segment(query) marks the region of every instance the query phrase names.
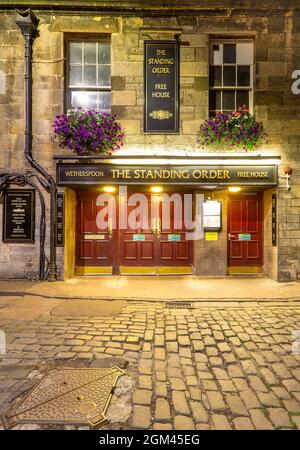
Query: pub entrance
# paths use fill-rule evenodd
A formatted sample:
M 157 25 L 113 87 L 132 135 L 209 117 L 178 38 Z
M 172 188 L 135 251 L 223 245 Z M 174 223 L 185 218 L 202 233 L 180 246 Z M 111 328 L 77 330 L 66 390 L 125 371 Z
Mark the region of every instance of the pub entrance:
M 239 195 L 235 194 L 229 197 L 228 202 L 228 225 L 227 229 L 228 233 L 228 274 L 247 273 L 258 273 L 262 272 L 263 258 L 263 209 L 262 192 L 249 192 Z
M 164 196 L 157 193 L 149 193 L 149 190 L 133 189 L 125 196 L 116 192 L 107 194 L 107 198 L 101 191 L 90 190 L 77 192 L 76 237 L 76 275 L 99 274 L 188 274 L 193 272 L 193 241 L 187 238 L 188 229 L 186 227 L 185 217 L 193 217 L 192 203 L 184 201 L 184 192 L 176 192 L 176 201 L 168 202 Z

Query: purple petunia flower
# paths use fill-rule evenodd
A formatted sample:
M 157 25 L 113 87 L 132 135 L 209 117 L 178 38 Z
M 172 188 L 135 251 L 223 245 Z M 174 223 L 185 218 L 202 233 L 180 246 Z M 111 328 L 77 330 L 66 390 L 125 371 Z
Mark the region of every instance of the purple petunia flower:
M 107 113 L 101 113 L 94 110 L 85 110 L 79 108 L 75 109 L 71 109 L 68 113 L 57 116 L 53 124 L 55 138 L 58 140 L 59 145 L 67 148 L 80 155 L 93 155 L 112 152 L 124 144 L 124 130 L 116 120 L 114 115 Z

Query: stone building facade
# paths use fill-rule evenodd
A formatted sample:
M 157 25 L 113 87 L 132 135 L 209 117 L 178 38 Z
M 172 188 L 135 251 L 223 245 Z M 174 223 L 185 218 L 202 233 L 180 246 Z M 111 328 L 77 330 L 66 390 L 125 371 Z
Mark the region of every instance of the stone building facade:
M 31 1 L 0 2 L 0 117 L 0 138 L 1 142 L 0 173 L 32 170 L 24 155 L 24 39 L 16 24 L 15 8 L 32 8 L 39 20 L 39 34 L 33 45 L 33 154 L 45 170 L 56 177 L 56 161 L 52 156 L 66 154 L 54 141 L 52 125 L 55 117 L 66 109 L 66 43 L 68 38 L 84 39 L 90 37 L 109 40 L 111 48 L 111 110 L 125 129 L 126 143 L 119 156 L 126 155 L 137 159 L 141 156 L 149 155 L 149 161 L 157 165 L 157 158 L 184 158 L 195 165 L 210 158 L 209 152 L 198 148 L 196 137 L 200 124 L 209 114 L 211 42 L 250 42 L 253 47 L 253 72 L 251 84 L 252 108 L 258 120 L 262 121 L 269 136 L 256 153 L 241 156 L 233 152 L 232 159 L 240 157 L 241 166 L 246 158 L 259 168 L 263 163 L 262 156 L 276 162 L 279 176 L 275 186 L 266 186 L 262 191 L 262 215 L 263 255 L 261 266 L 264 273 L 279 281 L 300 280 L 300 97 L 298 85 L 300 52 L 300 8 L 297 1 L 269 0 L 262 3 L 244 0 L 237 3 L 228 0 L 164 2 L 152 1 L 103 2 L 99 1 L 74 2 L 68 1 L 56 2 Z M 144 98 L 144 40 L 174 40 L 174 34 L 180 37 L 180 129 L 178 134 L 148 134 L 143 131 Z M 193 185 L 194 190 L 222 203 L 222 228 L 214 242 L 203 238 L 193 243 L 192 269 L 195 274 L 204 275 L 226 276 L 228 272 L 228 234 L 227 207 L 229 195 L 226 188 L 216 190 L 212 183 L 203 189 Z M 34 276 L 38 270 L 38 247 L 39 229 L 36 225 L 36 244 L 15 244 L 0 242 L 0 278 L 26 278 Z M 65 193 L 65 246 L 56 248 L 58 277 L 64 279 L 75 275 L 76 263 L 76 201 L 78 188 L 59 186 L 59 191 Z M 272 196 L 277 193 L 277 243 L 272 242 Z M 47 215 L 46 254 L 49 255 L 50 196 L 45 192 Z M 224 153 L 220 155 L 211 150 L 211 156 L 219 163 L 224 161 Z M 40 213 L 38 201 L 35 209 L 37 225 Z M 290 179 L 286 178 L 287 166 L 293 170 Z M 0 221 L 3 220 L 3 199 L 0 205 Z M 252 196 L 256 186 L 251 186 L 248 193 Z M 183 159 L 178 159 L 177 163 L 182 164 Z M 288 181 L 290 189 L 285 188 Z

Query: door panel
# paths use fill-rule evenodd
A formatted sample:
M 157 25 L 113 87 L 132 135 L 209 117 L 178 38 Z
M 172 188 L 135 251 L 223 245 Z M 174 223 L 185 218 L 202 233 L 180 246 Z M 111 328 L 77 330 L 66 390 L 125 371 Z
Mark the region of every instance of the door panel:
M 246 242 L 246 257 L 249 259 L 258 259 L 259 257 L 259 242 L 254 240 L 250 242 Z
M 231 249 L 230 247 L 231 253 L 231 259 L 241 259 L 242 257 L 242 242 L 240 241 L 231 241 Z
M 150 196 L 144 195 L 143 200 L 136 205 L 127 205 L 127 229 L 120 230 L 120 266 L 155 266 L 155 236 L 151 228 Z M 148 211 L 147 215 L 143 216 L 142 211 Z M 121 202 L 127 201 L 125 197 L 120 199 Z M 132 219 L 136 217 L 136 221 Z
M 170 206 L 162 199 L 160 202 L 159 212 L 160 216 L 161 230 L 157 237 L 157 238 L 160 243 L 160 250 L 157 256 L 157 265 L 162 266 L 167 264 L 169 266 L 192 266 L 193 260 L 193 240 L 186 240 L 186 233 L 189 231 L 185 223 L 185 217 L 189 217 L 193 220 L 192 207 L 190 203 L 184 203 L 184 194 L 177 194 L 178 204 L 175 206 L 174 202 L 170 202 Z M 169 240 L 173 237 L 174 240 Z
M 163 261 L 172 261 L 174 258 L 173 251 L 173 247 L 172 242 L 164 241 L 161 238 L 160 240 L 160 260 Z
M 254 195 L 240 195 L 229 198 L 228 205 L 228 267 L 258 267 L 262 265 L 263 259 L 262 248 L 263 250 L 263 221 L 262 198 L 261 192 Z
M 177 249 L 177 259 L 182 261 L 184 260 L 188 261 L 189 260 L 190 252 L 189 246 L 189 242 L 185 241 L 187 242 L 177 242 L 176 251 Z
M 80 233 L 85 234 L 89 233 L 93 233 L 93 201 L 92 199 L 90 200 L 84 200 L 80 202 Z
M 232 233 L 241 233 L 242 231 L 242 221 L 243 223 L 242 214 L 242 202 L 240 199 L 239 201 L 235 200 L 231 202 L 231 209 L 230 224 L 230 228 Z
M 80 259 L 83 260 L 91 260 L 93 251 L 92 250 L 92 242 L 84 241 L 80 241 Z
M 96 201 L 99 193 L 91 191 L 83 191 L 77 193 L 77 216 L 76 239 L 77 244 L 76 249 L 76 267 L 92 266 L 99 267 L 112 266 L 112 257 L 113 253 L 112 248 L 112 235 L 106 230 L 99 230 L 96 223 L 96 219 L 98 212 L 106 206 L 97 206 Z
M 141 242 L 141 259 L 144 260 L 153 260 L 154 250 L 154 242 L 152 241 L 148 241 L 150 242 Z

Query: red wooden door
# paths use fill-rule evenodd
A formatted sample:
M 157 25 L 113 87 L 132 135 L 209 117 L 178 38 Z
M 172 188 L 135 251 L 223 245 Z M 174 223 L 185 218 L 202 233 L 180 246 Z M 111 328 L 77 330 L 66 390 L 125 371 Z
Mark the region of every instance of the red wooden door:
M 123 229 L 120 229 L 120 266 L 155 266 L 156 262 L 157 244 L 156 236 L 151 221 L 151 209 L 150 205 L 151 201 L 151 196 L 149 195 L 142 194 L 137 204 L 130 204 L 135 202 L 133 197 L 131 202 L 127 203 L 127 228 Z M 120 202 L 124 202 L 128 200 L 127 197 L 120 198 Z M 140 210 L 138 214 L 137 208 Z
M 187 240 L 186 234 L 188 231 L 186 220 L 188 217 L 192 220 L 192 203 L 184 200 L 184 195 L 182 194 L 176 193 L 177 201 L 173 202 L 173 201 L 164 200 L 163 196 L 161 197 L 159 211 L 158 231 L 157 236 L 158 243 L 157 260 L 157 266 L 192 266 L 193 258 L 193 240 Z
M 77 267 L 91 266 L 98 267 L 112 266 L 113 256 L 113 232 L 107 228 L 102 230 L 97 227 L 97 214 L 106 206 L 97 206 L 96 202 L 99 195 L 99 193 L 91 191 L 82 191 L 77 193 L 77 215 L 76 238 L 76 263 Z
M 262 198 L 261 192 L 254 195 L 234 195 L 229 199 L 228 208 L 228 263 L 229 267 L 258 267 L 262 265 L 263 259 L 262 249 L 263 233 L 263 221 Z
M 186 239 L 186 230 L 184 222 L 185 213 L 185 209 L 193 207 L 190 203 L 184 205 L 183 195 L 177 194 L 181 200 L 175 208 L 174 202 L 165 201 L 163 196 L 155 195 L 147 195 L 143 194 L 144 200 L 138 204 L 141 211 L 145 208 L 144 219 L 146 216 L 145 224 L 138 220 L 135 227 L 132 226 L 120 231 L 120 264 L 123 266 L 160 266 L 164 267 L 168 266 L 192 266 L 193 254 L 193 241 Z M 127 205 L 128 220 L 136 207 Z M 178 221 L 178 213 L 182 219 Z M 130 224 L 134 226 L 134 221 Z

